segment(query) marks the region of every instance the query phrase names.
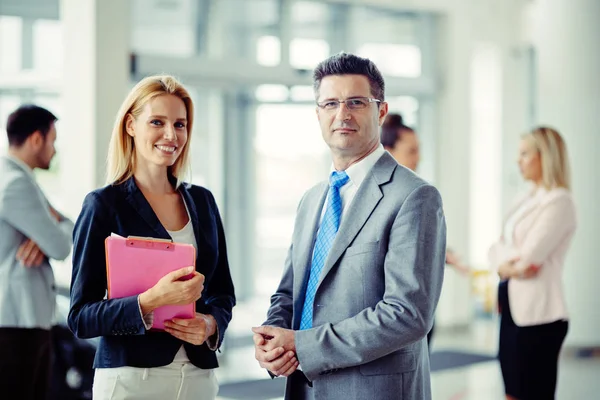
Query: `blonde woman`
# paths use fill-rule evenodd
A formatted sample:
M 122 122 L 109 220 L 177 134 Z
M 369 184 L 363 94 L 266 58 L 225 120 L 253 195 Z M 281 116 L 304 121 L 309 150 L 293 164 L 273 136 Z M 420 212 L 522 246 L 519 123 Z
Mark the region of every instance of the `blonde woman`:
M 193 117 L 193 104 L 187 90 L 171 76 L 152 76 L 142 80 L 132 89 L 119 110 L 109 147 L 108 164 L 108 186 L 87 194 L 74 231 L 73 270 L 71 289 L 71 307 L 68 318 L 69 328 L 80 338 L 101 337 L 93 365 L 96 369 L 93 390 L 93 399 L 215 399 L 218 389 L 213 370 L 218 366 L 215 352 L 220 346 L 235 303 L 234 291 L 228 264 L 223 228 L 214 197 L 207 189 L 183 183 L 182 179 L 188 165 Z M 111 233 L 127 236 L 157 237 L 194 245 L 197 250 L 196 268 L 188 267 L 168 274 L 153 287 L 138 296 L 116 299 L 105 299 L 107 287 L 104 241 Z M 188 304 L 196 301 L 196 317 L 188 320 L 174 319 L 167 324 L 166 332 L 150 331 L 153 310 L 164 305 Z M 178 279 L 192 272 L 193 278 L 183 281 Z M 143 265 L 130 265 L 142 271 Z
M 490 249 L 489 256 L 492 266 L 496 268 L 501 279 L 498 296 L 501 313 L 499 356 L 507 399 L 530 400 L 554 399 L 557 377 L 559 353 L 568 329 L 568 315 L 564 296 L 562 276 L 565 256 L 576 228 L 576 215 L 569 182 L 569 164 L 565 144 L 558 131 L 545 127 L 539 127 L 523 137 L 520 144 L 519 165 L 523 178 L 533 183 L 533 188 L 518 200 L 506 219 L 502 236 Z

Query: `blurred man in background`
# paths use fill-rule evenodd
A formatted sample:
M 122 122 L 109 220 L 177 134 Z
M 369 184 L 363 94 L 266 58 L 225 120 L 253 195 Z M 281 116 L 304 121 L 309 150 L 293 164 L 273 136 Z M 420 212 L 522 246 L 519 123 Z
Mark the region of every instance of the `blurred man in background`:
M 38 168 L 47 170 L 56 152 L 54 146 L 56 138 L 55 117 L 49 110 L 33 105 L 24 105 L 9 115 L 6 127 L 9 144 L 8 154 L 0 157 L 0 363 L 0 393 L 19 394 L 18 399 L 44 399 L 48 391 L 51 357 L 51 345 L 50 330 L 55 310 L 55 282 L 49 258 L 64 260 L 70 253 L 73 223 L 58 212 L 51 206 L 36 182 L 33 170 Z

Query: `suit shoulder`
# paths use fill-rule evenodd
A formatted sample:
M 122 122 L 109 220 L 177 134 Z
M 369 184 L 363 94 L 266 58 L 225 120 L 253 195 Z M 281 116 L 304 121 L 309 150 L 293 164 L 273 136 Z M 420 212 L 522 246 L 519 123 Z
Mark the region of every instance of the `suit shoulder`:
M 122 189 L 122 184 L 110 184 L 103 187 L 93 190 L 86 195 L 83 201 L 83 209 L 109 209 L 117 207 L 125 197 L 125 193 Z
M 181 187 L 188 191 L 193 195 L 201 195 L 199 194 L 206 195 L 212 195 L 211 191 L 205 187 L 200 185 L 197 185 L 186 182 L 181 182 Z
M 94 190 L 88 193 L 86 197 L 99 199 L 104 200 L 114 199 L 114 198 L 119 196 L 122 191 L 122 184 L 110 184 L 103 187 Z
M 558 188 L 554 188 L 548 191 L 548 197 L 551 198 L 567 198 L 572 199 L 572 195 L 571 191 L 565 188 L 560 187 Z
M 553 188 L 547 192 L 544 203 L 546 204 L 555 202 L 559 202 L 567 204 L 574 206 L 574 199 L 571 191 L 565 188 Z
M 297 208 L 297 212 L 299 212 L 303 209 L 303 205 L 310 204 L 320 198 L 328 187 L 328 183 L 326 181 L 322 181 L 313 186 L 306 191 L 304 193 L 300 199 Z
M 211 191 L 207 188 L 203 186 L 191 184 L 189 183 L 183 182 L 181 185 L 183 189 L 188 191 L 192 197 L 196 200 L 200 199 L 208 201 L 214 203 L 216 202 L 214 196 Z
M 302 203 L 304 199 L 316 197 L 317 198 L 319 198 L 328 187 L 328 182 L 326 181 L 321 181 L 310 188 L 305 192 L 300 201 L 300 205 Z
M 327 186 L 328 188 L 328 182 L 326 181 L 322 181 L 314 185 L 309 189 L 305 192 L 305 196 L 311 194 L 315 193 L 319 193 L 320 194 Z
M 2 179 L 0 179 L 0 190 L 4 191 L 9 190 L 13 188 L 17 188 L 21 191 L 25 187 L 29 186 L 33 188 L 35 187 L 34 181 L 22 170 L 8 168 L 4 168 L 1 170 Z
M 0 200 L 13 199 L 17 199 L 29 196 L 34 195 L 36 191 L 36 183 L 23 171 L 15 168 L 15 169 L 8 168 L 1 171 L 0 186 Z
M 429 191 L 440 194 L 436 187 L 407 168 L 399 165 L 393 173 L 391 183 L 394 188 L 406 194 L 407 196 L 414 192 Z

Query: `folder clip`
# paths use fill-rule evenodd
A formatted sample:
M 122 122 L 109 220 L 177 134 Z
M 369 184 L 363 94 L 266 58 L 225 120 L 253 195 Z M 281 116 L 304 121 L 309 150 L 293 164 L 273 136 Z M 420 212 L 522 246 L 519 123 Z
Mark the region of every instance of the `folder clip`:
M 126 240 L 126 246 L 130 247 L 161 250 L 169 250 L 174 251 L 175 247 L 171 239 L 162 239 L 147 237 L 132 236 L 128 236 Z

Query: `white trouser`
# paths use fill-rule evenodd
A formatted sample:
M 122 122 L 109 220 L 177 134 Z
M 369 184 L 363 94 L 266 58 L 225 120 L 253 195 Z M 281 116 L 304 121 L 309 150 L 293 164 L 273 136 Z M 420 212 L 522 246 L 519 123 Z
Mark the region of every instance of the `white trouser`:
M 114 368 L 100 368 L 95 370 L 93 389 L 93 400 L 150 400 L 154 399 L 167 400 L 215 400 L 219 387 L 213 369 L 201 369 L 188 362 L 174 362 L 166 366 L 151 368 L 122 367 Z

